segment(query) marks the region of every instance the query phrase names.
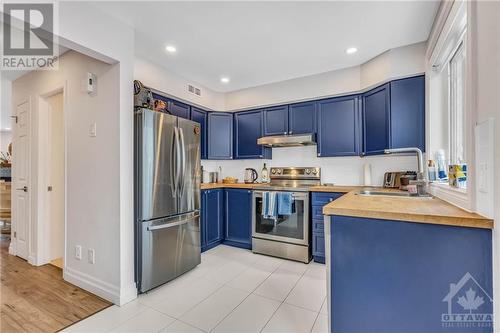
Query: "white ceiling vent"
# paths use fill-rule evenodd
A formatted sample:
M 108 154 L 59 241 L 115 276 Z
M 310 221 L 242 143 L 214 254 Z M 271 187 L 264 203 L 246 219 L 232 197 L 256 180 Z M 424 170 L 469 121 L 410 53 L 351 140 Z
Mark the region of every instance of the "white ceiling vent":
M 187 87 L 188 92 L 193 94 L 197 96 L 201 96 L 201 89 L 194 86 L 190 84 L 188 84 Z

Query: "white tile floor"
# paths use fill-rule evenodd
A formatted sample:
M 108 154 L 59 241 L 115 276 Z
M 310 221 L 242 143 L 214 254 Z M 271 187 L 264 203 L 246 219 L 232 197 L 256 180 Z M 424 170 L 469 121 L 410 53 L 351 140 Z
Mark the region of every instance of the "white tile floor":
M 207 332 L 225 332 L 229 333 L 244 332 L 303 332 L 324 333 L 328 332 L 326 301 L 326 269 L 324 265 L 314 263 L 306 264 L 255 254 L 246 250 L 221 245 L 202 254 L 202 262 L 198 267 L 169 283 L 157 288 L 123 307 L 113 306 L 67 328 L 63 332 L 167 332 L 171 333 L 184 332 L 200 333 Z

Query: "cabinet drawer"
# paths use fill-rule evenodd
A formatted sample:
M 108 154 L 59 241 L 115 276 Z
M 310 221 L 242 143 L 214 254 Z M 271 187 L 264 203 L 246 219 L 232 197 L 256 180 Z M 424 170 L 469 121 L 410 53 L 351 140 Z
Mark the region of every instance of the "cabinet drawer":
M 313 233 L 319 233 L 324 234 L 324 220 L 322 219 L 313 219 L 312 225 L 312 229 Z
M 324 235 L 320 234 L 313 234 L 313 251 L 312 251 L 314 256 L 319 256 L 324 257 L 325 255 L 325 244 Z
M 312 219 L 323 219 L 323 215 L 322 211 L 323 209 L 323 205 L 314 205 L 316 206 L 312 206 Z
M 329 203 L 330 202 L 337 199 L 343 195 L 343 193 L 335 193 L 313 192 L 312 195 L 312 205 L 322 206 Z

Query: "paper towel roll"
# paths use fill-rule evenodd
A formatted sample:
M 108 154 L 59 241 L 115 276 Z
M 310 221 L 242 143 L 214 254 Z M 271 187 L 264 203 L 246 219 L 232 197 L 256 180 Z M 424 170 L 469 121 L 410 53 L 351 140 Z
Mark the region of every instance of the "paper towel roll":
M 369 186 L 372 184 L 371 175 L 371 164 L 367 163 L 365 163 L 364 166 L 364 184 L 365 186 Z

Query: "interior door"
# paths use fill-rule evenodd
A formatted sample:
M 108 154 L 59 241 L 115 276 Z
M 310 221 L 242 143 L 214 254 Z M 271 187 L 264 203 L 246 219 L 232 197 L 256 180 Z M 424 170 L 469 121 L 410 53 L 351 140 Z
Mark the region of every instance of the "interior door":
M 30 138 L 30 103 L 27 101 L 16 107 L 16 123 L 14 125 L 13 148 L 13 161 L 12 165 L 13 171 L 12 201 L 13 205 L 13 233 L 16 252 L 17 256 L 27 260 L 29 255 L 29 234 L 30 212 L 30 199 L 29 190 L 30 172 L 29 168 L 30 164 L 29 144 Z
M 180 144 L 176 137 L 175 125 L 177 121 L 177 117 L 163 113 L 142 109 L 136 116 L 136 133 L 139 137 L 136 154 L 136 158 L 139 162 L 138 167 L 138 171 L 140 179 L 138 191 L 140 200 L 140 206 L 139 219 L 144 220 L 148 220 L 173 215 L 178 213 L 178 207 L 176 195 L 176 178 L 178 178 L 175 165 L 179 157 L 177 153 L 179 150 Z
M 179 212 L 180 214 L 200 209 L 200 179 L 201 175 L 200 144 L 201 129 L 199 124 L 195 122 L 181 118 L 178 118 L 178 124 L 181 152 L 181 161 L 180 165 L 181 169 L 178 193 L 179 201 Z

